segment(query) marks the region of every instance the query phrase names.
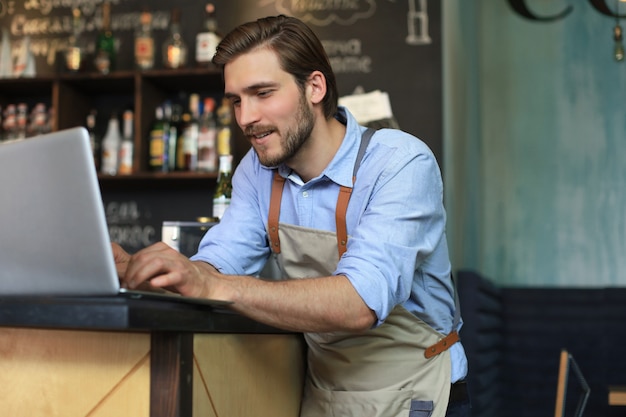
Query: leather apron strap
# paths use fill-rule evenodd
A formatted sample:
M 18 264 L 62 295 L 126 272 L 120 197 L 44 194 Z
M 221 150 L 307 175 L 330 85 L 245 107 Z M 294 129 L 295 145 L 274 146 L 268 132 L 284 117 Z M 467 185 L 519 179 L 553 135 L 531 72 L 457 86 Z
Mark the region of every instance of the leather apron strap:
M 274 174 L 271 194 L 270 201 L 270 205 L 268 219 L 268 231 L 271 251 L 278 254 L 281 252 L 278 230 L 279 216 L 283 190 L 285 179 L 276 170 Z
M 270 206 L 268 220 L 268 231 L 271 250 L 277 255 L 281 252 L 279 235 L 278 232 L 281 202 L 285 179 L 280 175 L 276 169 L 274 173 L 270 202 Z M 337 241 L 339 258 L 346 252 L 348 236 L 347 232 L 346 217 L 348 204 L 351 196 L 352 191 L 352 187 L 341 186 L 339 192 L 335 213 Z M 353 185 L 356 181 L 356 175 L 368 145 L 375 130 L 368 127 L 361 137 L 361 141 L 353 171 L 352 181 Z

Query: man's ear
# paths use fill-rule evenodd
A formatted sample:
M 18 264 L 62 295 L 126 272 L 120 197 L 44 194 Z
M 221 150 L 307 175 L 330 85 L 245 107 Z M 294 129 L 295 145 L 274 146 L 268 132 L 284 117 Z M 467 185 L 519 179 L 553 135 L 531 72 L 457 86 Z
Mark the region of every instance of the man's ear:
M 326 80 L 324 74 L 320 71 L 313 71 L 309 76 L 307 83 L 307 94 L 309 99 L 311 103 L 316 104 L 320 103 L 324 98 L 326 94 L 327 89 L 326 84 Z

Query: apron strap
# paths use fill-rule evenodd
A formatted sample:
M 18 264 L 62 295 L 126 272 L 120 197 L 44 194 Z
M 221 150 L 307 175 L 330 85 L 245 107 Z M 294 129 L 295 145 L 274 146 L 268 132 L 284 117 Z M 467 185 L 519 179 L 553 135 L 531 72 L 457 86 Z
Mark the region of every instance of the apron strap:
M 352 188 L 344 186 L 341 186 L 339 192 L 335 213 L 337 242 L 338 246 L 338 254 L 340 259 L 347 249 L 347 240 L 348 238 L 347 233 L 346 216 L 348 204 L 351 196 Z M 353 181 L 354 183 L 354 176 Z
M 279 216 L 283 190 L 285 179 L 275 169 L 273 180 L 271 193 L 270 206 L 268 218 L 268 227 L 270 246 L 271 250 L 278 255 L 281 251 L 278 230 Z
M 280 208 L 285 180 L 276 169 L 274 173 L 272 187 L 268 220 L 268 228 L 270 245 L 270 249 L 276 254 L 281 253 L 278 231 Z M 352 187 L 341 186 L 339 192 L 335 214 L 337 239 L 339 258 L 346 252 L 347 238 L 347 233 L 346 216 L 348 204 L 351 196 Z M 367 128 L 362 136 L 361 141 L 353 171 L 352 183 L 354 184 L 356 180 L 356 174 L 359 168 L 367 147 L 375 131 L 373 128 Z
M 441 353 L 447 350 L 454 344 L 460 340 L 459 333 L 455 330 L 454 330 L 445 337 L 441 339 L 436 343 L 427 348 L 424 352 L 424 356 L 428 359 Z
M 351 196 L 352 191 L 352 187 L 341 186 L 338 197 L 335 214 L 336 224 L 336 229 L 338 248 L 338 253 L 340 259 L 347 249 L 347 242 L 348 238 L 346 220 L 347 207 Z M 363 134 L 353 170 L 352 185 L 354 186 L 356 179 L 356 174 L 359 168 L 364 155 L 371 138 L 375 132 L 373 128 L 368 128 Z
M 450 276 L 454 293 L 455 311 L 453 321 L 452 332 L 445 337 L 441 339 L 435 344 L 427 348 L 424 353 L 426 358 L 430 358 L 450 348 L 456 342 L 460 341 L 460 337 L 457 330 L 461 320 L 460 309 L 460 304 L 456 282 L 452 273 L 451 272 Z

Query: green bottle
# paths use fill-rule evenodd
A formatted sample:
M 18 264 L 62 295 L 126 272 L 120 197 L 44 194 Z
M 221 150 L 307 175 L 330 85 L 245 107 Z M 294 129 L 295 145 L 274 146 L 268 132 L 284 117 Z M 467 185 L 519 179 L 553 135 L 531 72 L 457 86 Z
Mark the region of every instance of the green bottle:
M 224 213 L 230 205 L 232 190 L 232 155 L 219 155 L 219 171 L 217 184 L 213 199 L 213 217 L 221 219 Z
M 102 5 L 102 29 L 97 38 L 96 44 L 95 59 L 94 63 L 97 71 L 103 74 L 107 74 L 115 69 L 116 54 L 115 45 L 115 40 L 111 28 L 111 5 L 109 1 L 105 1 Z

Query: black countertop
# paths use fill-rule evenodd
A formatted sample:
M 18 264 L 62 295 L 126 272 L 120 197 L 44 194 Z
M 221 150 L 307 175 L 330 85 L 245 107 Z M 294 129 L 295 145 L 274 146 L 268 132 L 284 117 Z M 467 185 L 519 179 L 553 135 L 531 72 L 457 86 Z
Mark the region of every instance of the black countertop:
M 287 333 L 287 332 L 267 326 L 233 312 L 225 306 L 213 306 L 201 304 L 192 304 L 179 301 L 139 299 L 120 297 L 0 297 L 0 327 L 19 327 L 84 330 L 141 332 L 165 331 L 201 333 Z

